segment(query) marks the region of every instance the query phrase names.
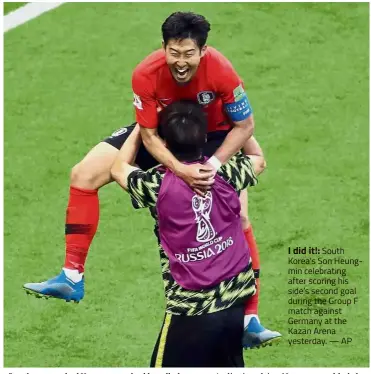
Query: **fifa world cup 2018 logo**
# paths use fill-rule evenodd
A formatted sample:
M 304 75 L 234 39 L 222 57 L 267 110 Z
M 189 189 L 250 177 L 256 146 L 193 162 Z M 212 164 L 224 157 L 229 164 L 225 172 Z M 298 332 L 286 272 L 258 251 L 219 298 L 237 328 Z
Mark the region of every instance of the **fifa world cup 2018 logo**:
M 198 226 L 197 229 L 197 235 L 196 240 L 199 242 L 206 242 L 213 239 L 216 234 L 213 226 L 210 221 L 210 214 L 212 207 L 212 194 L 208 191 L 204 198 L 203 197 L 196 195 L 193 196 L 192 201 L 192 207 L 195 213 L 195 219 Z

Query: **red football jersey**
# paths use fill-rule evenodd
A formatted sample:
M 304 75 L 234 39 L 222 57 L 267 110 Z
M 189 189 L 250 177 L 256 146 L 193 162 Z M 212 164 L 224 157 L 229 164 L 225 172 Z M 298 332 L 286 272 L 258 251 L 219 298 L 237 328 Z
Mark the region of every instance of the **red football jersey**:
M 232 123 L 224 109 L 225 104 L 234 103 L 243 90 L 243 82 L 237 74 L 229 60 L 214 48 L 208 47 L 205 54 L 201 60 L 196 73 L 186 85 L 179 85 L 172 76 L 165 59 L 165 53 L 163 49 L 155 51 L 144 59 L 134 70 L 132 80 L 132 86 L 134 94 L 134 103 L 136 114 L 136 120 L 141 126 L 149 128 L 156 128 L 158 124 L 157 115 L 157 108 L 166 106 L 175 101 L 183 99 L 198 101 L 203 107 L 207 114 L 208 122 L 208 132 L 230 129 Z

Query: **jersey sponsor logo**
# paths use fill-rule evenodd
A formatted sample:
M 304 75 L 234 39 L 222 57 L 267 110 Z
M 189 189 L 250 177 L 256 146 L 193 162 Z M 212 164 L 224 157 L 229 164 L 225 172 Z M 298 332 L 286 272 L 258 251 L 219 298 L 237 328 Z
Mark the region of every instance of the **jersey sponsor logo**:
M 197 99 L 200 105 L 207 105 L 211 103 L 215 98 L 215 94 L 211 91 L 202 91 L 197 94 Z
M 134 93 L 133 96 L 134 94 L 134 98 L 133 105 L 139 110 L 143 110 L 143 107 L 140 97 Z
M 210 214 L 212 207 L 212 194 L 209 192 L 203 197 L 196 195 L 194 195 L 192 199 L 192 207 L 194 211 L 196 217 L 195 218 L 197 225 L 197 235 L 196 240 L 202 243 L 207 242 L 213 239 L 216 235 L 215 229 L 211 223 L 210 218 Z
M 112 133 L 111 137 L 116 137 L 126 133 L 129 130 L 125 127 L 121 128 Z

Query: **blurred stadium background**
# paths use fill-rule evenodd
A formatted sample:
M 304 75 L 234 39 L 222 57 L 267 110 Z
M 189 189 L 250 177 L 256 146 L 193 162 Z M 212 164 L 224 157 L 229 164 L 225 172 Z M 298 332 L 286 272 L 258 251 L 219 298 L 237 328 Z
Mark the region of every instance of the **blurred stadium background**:
M 101 190 L 101 222 L 88 259 L 86 274 L 86 297 L 79 305 L 53 300 L 40 300 L 24 295 L 22 283 L 43 280 L 58 273 L 64 257 L 64 221 L 70 169 L 92 146 L 118 128 L 133 122 L 131 75 L 133 68 L 148 54 L 161 46 L 160 25 L 169 14 L 177 10 L 191 10 L 205 15 L 212 25 L 209 43 L 227 56 L 245 81 L 256 118 L 256 135 L 265 151 L 268 167 L 259 184 L 250 194 L 250 212 L 261 253 L 262 285 L 260 316 L 266 326 L 281 331 L 286 337 L 280 345 L 246 353 L 246 367 L 368 366 L 368 295 L 369 221 L 368 202 L 369 76 L 368 3 L 356 3 L 70 3 L 6 33 L 4 37 L 5 130 L 4 151 L 5 178 L 4 269 L 4 356 L 5 366 L 14 367 L 147 367 L 163 318 L 164 306 L 159 261 L 149 213 L 133 211 L 127 196 L 114 184 Z M 352 345 L 290 346 L 287 341 L 287 246 L 313 246 L 344 247 L 348 256 L 363 259 L 365 264 L 350 272 L 349 280 L 356 286 L 361 303 L 346 310 L 347 324 L 338 328 L 339 336 L 353 336 Z M 24 3 L 9 3 L 4 5 L 5 13 Z

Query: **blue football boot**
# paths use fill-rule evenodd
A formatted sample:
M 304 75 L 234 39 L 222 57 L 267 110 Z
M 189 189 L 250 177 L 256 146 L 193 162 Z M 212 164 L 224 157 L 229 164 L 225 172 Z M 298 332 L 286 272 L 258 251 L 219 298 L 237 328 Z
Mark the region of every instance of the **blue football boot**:
M 264 347 L 276 343 L 281 339 L 282 335 L 278 332 L 269 330 L 263 327 L 260 323 L 256 317 L 252 317 L 248 325 L 245 327 L 243 337 L 243 347 L 246 349 L 251 349 Z
M 38 283 L 26 283 L 23 287 L 27 294 L 31 294 L 39 298 L 48 298 L 52 297 L 64 300 L 68 302 L 70 301 L 79 302 L 84 296 L 84 275 L 79 282 L 74 282 L 66 276 L 65 271 L 64 273 L 63 269 L 59 275 L 44 282 Z

